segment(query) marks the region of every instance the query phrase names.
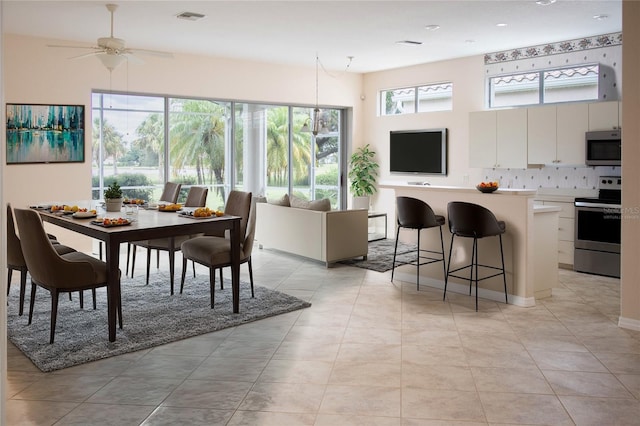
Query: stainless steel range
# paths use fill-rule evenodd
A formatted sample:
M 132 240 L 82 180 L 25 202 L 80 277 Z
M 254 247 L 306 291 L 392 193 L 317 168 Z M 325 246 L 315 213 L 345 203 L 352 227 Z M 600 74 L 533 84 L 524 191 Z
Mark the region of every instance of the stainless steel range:
M 599 182 L 599 192 L 597 198 L 575 198 L 575 237 L 574 270 L 583 272 L 616 277 L 620 277 L 621 208 L 621 176 L 601 176 Z

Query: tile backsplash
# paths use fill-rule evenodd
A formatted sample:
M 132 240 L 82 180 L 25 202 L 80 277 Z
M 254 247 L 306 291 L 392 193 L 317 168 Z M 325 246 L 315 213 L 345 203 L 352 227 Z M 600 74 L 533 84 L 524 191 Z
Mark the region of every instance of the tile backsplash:
M 541 168 L 521 169 L 483 169 L 484 180 L 491 181 L 498 181 L 501 187 L 510 188 L 521 188 L 532 189 L 545 188 L 568 189 L 597 189 L 598 185 L 598 178 L 601 176 L 621 176 L 621 168 L 618 166 L 600 166 L 594 167 L 582 166 L 566 167 L 552 166 L 546 166 Z

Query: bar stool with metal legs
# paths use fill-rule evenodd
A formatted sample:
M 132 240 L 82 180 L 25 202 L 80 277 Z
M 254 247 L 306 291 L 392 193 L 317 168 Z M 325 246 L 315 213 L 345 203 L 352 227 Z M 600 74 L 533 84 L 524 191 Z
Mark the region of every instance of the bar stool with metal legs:
M 503 250 L 502 237 L 506 230 L 505 221 L 498 221 L 492 212 L 484 207 L 476 204 L 464 202 L 451 202 L 447 205 L 449 226 L 452 236 L 446 276 L 464 279 L 468 278 L 452 274 L 470 267 L 469 286 L 471 295 L 472 284 L 475 280 L 476 294 L 476 312 L 478 308 L 478 282 L 490 278 L 501 275 L 503 276 L 505 296 L 505 303 L 508 303 L 507 289 Z M 498 235 L 500 242 L 501 267 L 479 264 L 478 259 L 478 246 L 477 241 L 482 238 Z M 453 270 L 449 270 L 455 236 L 473 238 L 471 263 Z M 479 278 L 478 271 L 479 267 L 487 268 L 500 271 L 499 273 Z M 445 281 L 443 301 L 446 297 L 447 281 Z
M 417 230 L 417 257 L 415 262 L 401 263 L 399 265 L 408 264 L 416 264 L 416 277 L 417 291 L 419 288 L 420 266 L 438 262 L 443 262 L 443 272 L 446 288 L 447 276 L 447 269 L 445 263 L 444 245 L 442 233 L 442 227 L 445 223 L 445 216 L 436 215 L 428 204 L 421 200 L 409 197 L 400 196 L 396 197 L 397 217 L 397 229 L 391 280 L 392 282 L 396 265 L 396 258 L 399 233 L 402 228 L 412 229 Z M 421 249 L 420 244 L 420 231 L 423 229 L 434 228 L 439 227 L 441 244 L 441 251 L 437 251 Z

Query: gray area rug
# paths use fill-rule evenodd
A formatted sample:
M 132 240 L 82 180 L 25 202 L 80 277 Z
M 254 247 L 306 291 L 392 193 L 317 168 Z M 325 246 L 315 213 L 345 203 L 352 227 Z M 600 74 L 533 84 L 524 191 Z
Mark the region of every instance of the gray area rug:
M 211 310 L 208 276 L 187 277 L 184 293 L 170 296 L 169 273 L 152 274 L 149 286 L 144 285 L 145 279 L 144 274 L 135 279 L 122 278 L 123 329 L 117 329 L 116 342 L 108 342 L 106 289 L 97 289 L 97 310 L 93 311 L 90 291 L 86 291 L 84 309 L 80 310 L 78 293 L 73 293 L 73 301 L 69 301 L 68 294 L 61 294 L 60 299 L 54 345 L 49 345 L 51 296 L 48 291 L 38 287 L 32 324 L 28 326 L 28 312 L 30 289 L 30 280 L 28 281 L 24 316 L 18 316 L 19 285 L 12 286 L 7 309 L 7 330 L 9 338 L 43 373 L 147 348 L 293 311 L 311 306 L 311 304 L 295 297 L 263 287 L 255 286 L 255 298 L 251 298 L 250 284 L 241 281 L 240 314 L 232 314 L 231 281 L 225 278 L 225 290 L 219 290 L 219 281 L 216 282 L 215 307 Z
M 367 260 L 362 260 L 362 258 L 357 258 L 341 261 L 339 263 L 371 270 L 379 272 L 385 272 L 393 269 L 393 259 L 395 239 L 383 239 L 385 240 L 374 241 L 369 243 Z M 415 245 L 398 242 L 398 249 L 396 258 L 397 266 L 400 264 L 406 264 L 416 260 L 416 247 Z

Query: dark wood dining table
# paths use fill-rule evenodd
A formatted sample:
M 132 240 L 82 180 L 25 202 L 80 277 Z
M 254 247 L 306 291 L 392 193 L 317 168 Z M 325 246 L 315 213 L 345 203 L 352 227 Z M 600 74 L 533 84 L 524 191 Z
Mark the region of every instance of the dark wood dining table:
M 109 341 L 116 341 L 116 319 L 117 305 L 121 298 L 119 259 L 120 255 L 120 244 L 135 241 L 159 238 L 170 238 L 185 235 L 191 235 L 201 233 L 218 233 L 222 230 L 230 230 L 233 309 L 234 314 L 239 312 L 240 274 L 240 245 L 242 240 L 240 235 L 241 217 L 225 215 L 220 217 L 202 218 L 191 218 L 182 216 L 175 212 L 161 212 L 157 210 L 147 210 L 141 209 L 132 223 L 128 225 L 107 227 L 91 223 L 93 219 L 89 218 L 75 218 L 71 215 L 58 212 L 51 212 L 46 209 L 37 209 L 43 220 L 50 223 L 105 242 L 106 261 L 108 268 L 108 319 Z M 109 212 L 106 217 L 119 217 L 126 218 L 125 213 L 115 213 Z

